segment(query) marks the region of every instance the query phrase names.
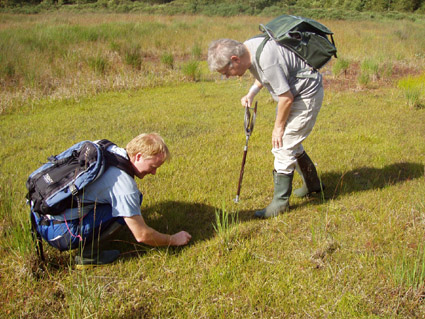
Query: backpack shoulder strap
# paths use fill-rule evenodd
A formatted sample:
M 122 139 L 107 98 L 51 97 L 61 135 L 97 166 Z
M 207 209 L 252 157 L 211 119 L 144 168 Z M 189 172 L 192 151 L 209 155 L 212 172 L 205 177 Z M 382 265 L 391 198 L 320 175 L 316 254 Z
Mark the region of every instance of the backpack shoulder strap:
M 116 144 L 106 139 L 103 139 L 98 141 L 95 143 L 99 145 L 106 150 L 109 146 L 113 145 L 117 145 Z
M 261 70 L 262 70 L 261 66 L 259 62 L 260 61 L 260 57 L 267 42 L 271 39 L 277 43 L 279 46 L 279 43 L 272 37 L 268 34 L 262 34 L 264 35 L 259 35 L 253 38 L 260 37 L 264 37 L 264 40 L 262 41 L 257 49 L 256 54 L 256 60 L 257 64 Z M 310 74 L 311 68 L 305 68 L 304 69 L 300 69 L 297 73 L 292 75 L 298 78 L 317 78 L 318 76 L 317 71 L 312 74 Z M 287 46 L 283 45 L 281 46 L 285 47 Z M 286 75 L 287 77 L 290 75 Z M 295 51 L 290 50 L 293 52 Z
M 260 68 L 261 70 L 261 67 L 259 63 L 261 54 L 267 42 L 270 38 L 268 35 L 263 35 L 265 34 L 256 36 L 257 37 L 264 37 L 263 41 L 261 43 L 257 49 L 256 53 L 256 57 L 255 57 L 257 64 Z
M 99 141 L 98 140 L 97 144 L 100 145 L 103 150 L 104 156 L 106 160 L 107 165 L 110 166 L 108 165 L 114 166 L 124 171 L 133 178 L 135 174 L 134 169 L 130 161 L 130 160 L 127 159 L 117 154 L 107 151 L 107 148 L 112 145 L 116 145 L 116 144 L 106 139 L 104 139 Z

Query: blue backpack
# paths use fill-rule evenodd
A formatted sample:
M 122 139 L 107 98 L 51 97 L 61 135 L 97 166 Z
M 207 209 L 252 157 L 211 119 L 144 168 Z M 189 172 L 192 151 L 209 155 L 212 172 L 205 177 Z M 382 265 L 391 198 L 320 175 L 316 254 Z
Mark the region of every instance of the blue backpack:
M 97 142 L 85 141 L 77 143 L 58 155 L 49 157 L 49 161 L 40 167 L 30 175 L 26 183 L 28 191 L 26 197 L 30 206 L 32 211 L 42 215 L 55 215 L 63 213 L 64 209 L 81 206 L 80 195 L 85 187 L 94 181 L 105 172 L 110 165 L 115 166 L 127 172 L 130 176 L 134 177 L 134 173 L 133 168 L 129 160 L 123 157 L 106 150 L 110 145 L 116 145 L 107 140 L 102 140 Z
M 93 182 L 103 174 L 110 165 L 115 166 L 123 170 L 132 177 L 134 177 L 134 170 L 131 162 L 127 159 L 111 152 L 107 151 L 108 147 L 115 144 L 107 140 L 101 140 L 97 142 L 85 141 L 77 143 L 58 155 L 49 157 L 47 162 L 30 174 L 26 184 L 28 191 L 26 196 L 27 202 L 31 207 L 30 220 L 31 218 L 31 230 L 32 236 L 36 244 L 37 255 L 45 262 L 41 236 L 36 229 L 36 222 L 33 212 L 43 215 L 57 215 L 63 213 L 65 209 L 75 207 L 82 208 L 81 195 L 86 186 Z

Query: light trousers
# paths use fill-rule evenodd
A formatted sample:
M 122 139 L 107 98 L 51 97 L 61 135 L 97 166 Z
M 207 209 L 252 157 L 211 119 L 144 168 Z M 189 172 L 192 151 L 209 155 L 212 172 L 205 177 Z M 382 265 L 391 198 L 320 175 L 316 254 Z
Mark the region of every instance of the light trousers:
M 295 99 L 292 105 L 286 124 L 283 137 L 283 146 L 280 148 L 273 148 L 272 152 L 275 158 L 274 161 L 274 168 L 278 173 L 291 174 L 295 170 L 296 162 L 296 156 L 302 154 L 304 150 L 302 143 L 310 134 L 314 126 L 323 101 L 324 93 L 322 85 L 317 91 L 315 95 L 309 98 Z

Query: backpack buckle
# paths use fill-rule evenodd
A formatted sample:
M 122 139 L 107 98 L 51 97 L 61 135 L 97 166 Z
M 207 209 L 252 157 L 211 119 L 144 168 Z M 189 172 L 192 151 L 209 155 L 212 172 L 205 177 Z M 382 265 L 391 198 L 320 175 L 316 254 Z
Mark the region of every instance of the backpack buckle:
M 77 196 L 78 194 L 78 190 L 76 186 L 74 185 L 76 184 L 72 184 L 69 186 L 69 190 L 71 191 L 72 196 Z

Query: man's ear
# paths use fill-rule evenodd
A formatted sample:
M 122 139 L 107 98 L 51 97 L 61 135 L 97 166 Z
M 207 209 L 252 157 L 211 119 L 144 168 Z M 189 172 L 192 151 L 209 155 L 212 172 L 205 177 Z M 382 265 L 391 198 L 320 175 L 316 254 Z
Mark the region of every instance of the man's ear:
M 136 153 L 134 156 L 134 161 L 137 162 L 141 160 L 142 158 L 143 160 L 143 157 L 141 153 L 139 152 L 140 153 Z
M 236 55 L 232 55 L 230 59 L 233 63 L 234 62 L 239 63 L 240 62 L 240 58 L 237 56 Z

